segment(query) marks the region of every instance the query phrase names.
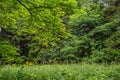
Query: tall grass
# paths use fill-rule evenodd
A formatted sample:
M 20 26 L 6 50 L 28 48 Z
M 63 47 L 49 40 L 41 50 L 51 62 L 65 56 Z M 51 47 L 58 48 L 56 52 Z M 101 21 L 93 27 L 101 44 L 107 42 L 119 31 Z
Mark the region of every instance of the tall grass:
M 61 65 L 57 65 L 57 64 L 55 65 L 41 65 L 25 66 L 4 66 L 0 67 L 0 80 L 120 80 L 120 65 L 106 65 L 90 64 L 72 64 L 64 65 L 66 64 Z

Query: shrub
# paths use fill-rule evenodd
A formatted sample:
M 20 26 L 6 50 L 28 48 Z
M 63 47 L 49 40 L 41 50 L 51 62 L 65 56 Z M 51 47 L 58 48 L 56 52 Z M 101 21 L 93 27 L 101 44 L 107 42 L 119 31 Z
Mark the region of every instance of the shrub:
M 95 50 L 97 51 L 93 51 L 93 54 L 91 56 L 93 62 L 97 62 L 102 63 L 100 62 L 106 63 L 117 62 L 115 63 L 120 62 L 120 50 L 116 49 L 108 48 L 104 48 L 99 51 Z
M 19 54 L 17 52 L 18 49 L 14 46 L 12 44 L 11 45 L 9 41 L 0 41 L 0 59 L 1 63 L 5 64 L 9 63 L 10 64 L 14 62 L 15 62 L 16 58 Z

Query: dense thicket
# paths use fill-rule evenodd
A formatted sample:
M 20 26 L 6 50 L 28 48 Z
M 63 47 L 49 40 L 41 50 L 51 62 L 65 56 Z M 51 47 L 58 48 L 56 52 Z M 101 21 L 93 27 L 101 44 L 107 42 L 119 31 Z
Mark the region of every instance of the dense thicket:
M 40 63 L 76 63 L 81 61 L 94 62 L 100 63 L 103 62 L 107 63 L 116 62 L 120 62 L 120 1 L 118 0 L 58 0 L 5 0 L 1 0 L 0 3 L 0 63 L 2 64 L 23 63 L 27 62 Z

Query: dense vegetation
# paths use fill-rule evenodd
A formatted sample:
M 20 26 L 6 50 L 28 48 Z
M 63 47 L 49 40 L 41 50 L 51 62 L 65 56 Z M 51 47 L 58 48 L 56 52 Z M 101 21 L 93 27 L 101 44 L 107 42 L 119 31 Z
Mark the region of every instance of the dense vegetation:
M 87 64 L 71 64 L 67 65 L 45 65 L 37 66 L 39 65 L 33 66 L 23 66 L 25 67 L 21 66 L 17 67 L 18 66 L 4 66 L 0 68 L 1 72 L 0 73 L 0 79 L 3 80 L 120 80 L 120 65 L 101 65 L 91 64 L 93 65 Z
M 26 62 L 37 64 L 40 63 L 46 64 L 49 63 L 77 63 L 83 61 L 89 62 L 89 63 L 93 62 L 100 63 L 119 63 L 120 61 L 120 0 L 0 0 L 0 64 L 23 64 Z M 70 75 L 65 75 L 66 73 L 63 75 L 68 76 L 72 75 L 72 73 L 68 74 Z M 19 68 L 15 68 L 15 71 L 17 69 Z M 108 74 L 110 74 L 109 71 Z

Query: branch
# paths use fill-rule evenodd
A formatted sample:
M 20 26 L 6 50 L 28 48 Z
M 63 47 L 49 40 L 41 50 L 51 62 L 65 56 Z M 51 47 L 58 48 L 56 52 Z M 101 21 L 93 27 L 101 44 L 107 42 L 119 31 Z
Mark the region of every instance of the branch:
M 16 0 L 29 12 L 32 17 L 34 15 L 31 13 L 29 8 L 19 0 Z

